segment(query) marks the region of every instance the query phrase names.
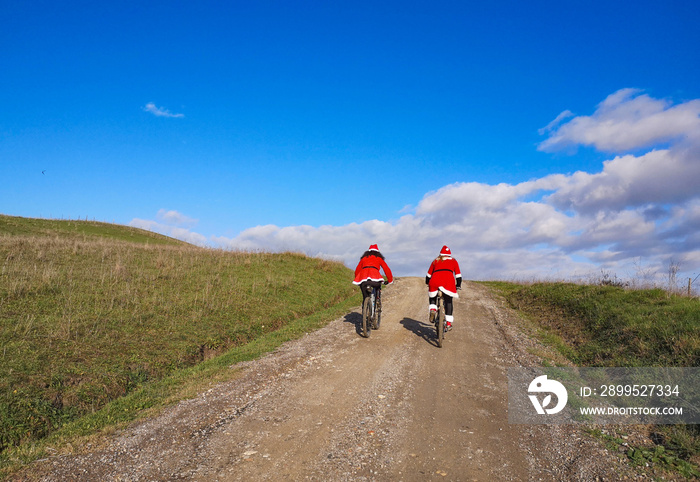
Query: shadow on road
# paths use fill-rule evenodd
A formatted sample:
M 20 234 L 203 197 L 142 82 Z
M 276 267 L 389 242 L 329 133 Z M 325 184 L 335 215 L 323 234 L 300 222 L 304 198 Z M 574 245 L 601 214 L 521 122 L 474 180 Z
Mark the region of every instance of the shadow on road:
M 344 322 L 351 323 L 355 325 L 355 330 L 358 335 L 362 336 L 362 313 L 352 312 L 347 314 L 346 314 L 344 318 Z
M 399 322 L 405 328 L 423 339 L 430 344 L 437 347 L 436 334 L 435 327 L 431 324 L 422 322 L 409 318 L 404 318 Z

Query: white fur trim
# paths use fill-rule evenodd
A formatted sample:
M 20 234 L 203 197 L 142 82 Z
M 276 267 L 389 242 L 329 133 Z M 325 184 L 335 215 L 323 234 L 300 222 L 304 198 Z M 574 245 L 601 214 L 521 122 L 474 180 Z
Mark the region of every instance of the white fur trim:
M 373 278 L 369 277 L 359 281 L 353 281 L 352 283 L 356 285 L 360 285 L 363 282 L 368 281 L 372 281 L 383 282 L 384 280 L 384 278 Z
M 450 323 L 452 323 L 454 320 L 454 316 L 452 315 L 445 315 L 445 320 Z
M 451 292 L 448 290 L 441 286 L 440 289 L 442 292 L 454 298 L 459 298 L 459 295 L 455 292 Z
M 430 304 L 429 306 L 429 310 L 433 310 L 436 311 L 437 309 L 437 305 L 433 304 Z
M 459 298 L 459 296 L 456 292 L 454 293 L 447 290 L 444 287 L 440 286 L 439 290 L 448 295 L 454 298 Z M 436 291 L 429 291 L 429 297 L 431 298 L 437 296 L 438 292 L 438 290 L 434 290 Z

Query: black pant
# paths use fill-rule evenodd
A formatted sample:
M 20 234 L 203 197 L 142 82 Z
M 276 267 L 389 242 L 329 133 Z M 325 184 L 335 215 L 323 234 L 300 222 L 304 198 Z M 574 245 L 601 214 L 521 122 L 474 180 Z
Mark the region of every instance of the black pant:
M 363 304 L 365 298 L 371 294 L 372 288 L 377 288 L 377 296 L 380 297 L 382 282 L 378 281 L 366 280 L 368 281 L 364 281 L 359 285 L 363 296 Z
M 445 315 L 453 315 L 453 301 L 452 297 L 447 295 L 443 291 L 443 296 L 445 311 Z M 429 303 L 437 306 L 437 295 L 434 297 L 429 297 Z

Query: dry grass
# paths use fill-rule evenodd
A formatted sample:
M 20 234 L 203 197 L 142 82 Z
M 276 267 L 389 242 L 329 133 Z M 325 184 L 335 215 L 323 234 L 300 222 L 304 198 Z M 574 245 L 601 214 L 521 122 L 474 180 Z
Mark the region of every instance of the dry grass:
M 0 233 L 0 450 L 44 437 L 65 423 L 92 412 L 150 382 L 274 331 L 290 322 L 332 306 L 354 295 L 351 272 L 343 265 L 297 254 L 243 253 L 199 248 L 181 243 L 146 244 L 123 241 L 100 235 L 4 235 Z

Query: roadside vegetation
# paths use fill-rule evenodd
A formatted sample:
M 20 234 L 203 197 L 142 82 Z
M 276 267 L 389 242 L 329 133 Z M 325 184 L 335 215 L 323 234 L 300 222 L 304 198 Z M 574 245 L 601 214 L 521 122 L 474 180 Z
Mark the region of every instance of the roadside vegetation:
M 603 283 L 599 285 L 584 285 L 568 283 L 545 283 L 519 284 L 503 282 L 486 282 L 504 296 L 511 306 L 518 310 L 534 323 L 536 333 L 542 341 L 554 347 L 576 366 L 621 367 L 700 367 L 700 300 L 671 293 L 661 289 L 632 290 Z M 689 478 L 700 477 L 700 430 L 698 425 L 657 425 L 644 428 L 655 445 L 644 447 L 631 447 L 625 452 L 633 464 L 661 466 Z M 608 446 L 618 451 L 627 437 L 624 433 L 609 434 L 596 429 L 591 432 L 603 439 Z
M 351 283 L 352 273 L 343 264 L 292 253 L 243 253 L 201 248 L 141 230 L 94 222 L 38 220 L 0 216 L 0 474 L 45 454 L 47 440 L 59 445 L 61 438 L 81 436 L 134 419 L 144 409 L 161 406 L 180 397 L 194 395 L 193 387 L 231 376 L 230 364 L 270 351 L 282 343 L 321 326 L 359 302 Z

